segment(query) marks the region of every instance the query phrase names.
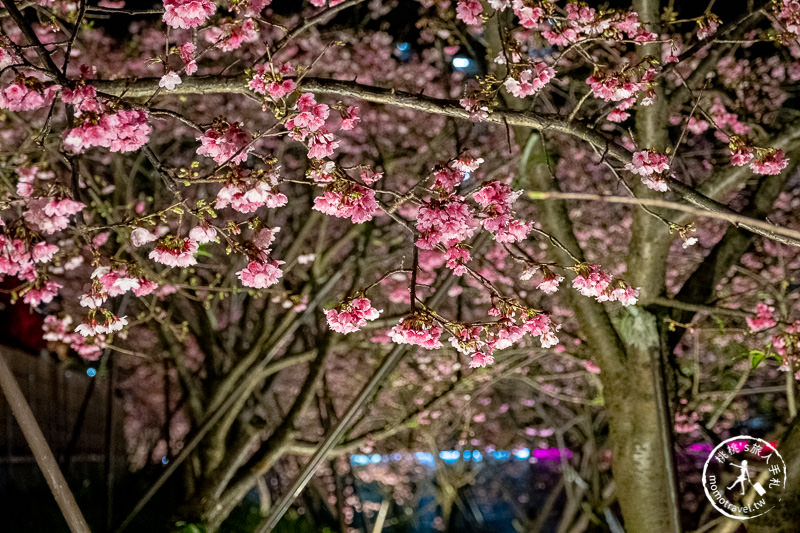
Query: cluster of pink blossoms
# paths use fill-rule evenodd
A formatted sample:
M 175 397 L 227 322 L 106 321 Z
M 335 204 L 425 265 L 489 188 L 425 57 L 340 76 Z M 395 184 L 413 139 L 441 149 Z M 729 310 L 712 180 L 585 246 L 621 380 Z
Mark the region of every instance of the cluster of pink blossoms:
M 573 287 L 580 292 L 583 296 L 594 297 L 598 302 L 615 301 L 619 301 L 623 306 L 627 306 L 636 304 L 638 298 L 639 290 L 627 284 L 620 280 L 617 281 L 616 286 L 612 285 L 612 276 L 601 269 L 600 265 L 578 265 L 576 268 L 577 274 L 572 283 Z
M 27 200 L 26 209 L 23 213 L 23 217 L 26 222 L 39 231 L 48 235 L 64 229 L 69 225 L 69 217 L 80 212 L 86 207 L 84 203 L 67 198 L 41 197 L 33 197 Z
M 284 79 L 284 77 L 293 74 L 293 70 L 289 62 L 275 66 L 268 64 L 262 64 L 255 67 L 255 71 L 253 76 L 249 82 L 248 87 L 256 93 L 262 95 L 268 95 L 271 99 L 276 101 L 293 92 L 297 87 L 296 82 L 291 79 Z
M 130 276 L 126 268 L 112 270 L 108 265 L 96 268 L 92 275 L 92 287 L 88 293 L 81 295 L 79 302 L 81 306 L 91 309 L 99 309 L 109 297 L 116 297 L 130 291 L 139 298 L 151 294 L 158 288 L 158 284 L 141 276 Z
M 62 285 L 53 281 L 38 281 L 37 279 L 31 287 L 26 290 L 23 298 L 23 302 L 32 306 L 37 306 L 43 303 L 50 303 L 58 293 L 59 289 L 61 289 Z
M 416 313 L 405 317 L 389 331 L 389 336 L 394 343 L 403 344 L 417 345 L 427 349 L 437 349 L 442 347 L 440 340 L 443 329 L 439 326 L 434 325 L 432 319 L 424 315 Z
M 219 26 L 214 26 L 207 28 L 204 36 L 206 41 L 222 51 L 227 52 L 233 51 L 239 48 L 245 43 L 255 42 L 258 38 L 258 29 L 252 18 L 245 18 L 244 20 Z
M 733 150 L 731 156 L 731 164 L 734 166 L 743 166 L 748 163 L 751 169 L 755 174 L 770 175 L 778 175 L 787 167 L 789 161 L 782 149 L 770 150 L 760 157 L 756 158 L 752 149 L 745 145 L 740 145 Z
M 533 63 L 530 68 L 521 71 L 514 77 L 510 77 L 504 82 L 504 86 L 509 93 L 515 97 L 522 98 L 535 94 L 543 88 L 555 75 L 555 70 L 542 62 L 538 61 Z
M 800 1 L 796 0 L 783 0 L 780 2 L 774 2 L 775 12 L 781 24 L 782 28 L 786 28 L 786 31 L 796 36 L 800 36 Z
M 279 266 L 285 262 L 270 258 L 271 246 L 275 239 L 275 234 L 279 232 L 280 228 L 275 228 L 263 228 L 257 232 L 252 244 L 255 251 L 251 254 L 250 261 L 246 267 L 237 273 L 237 275 L 244 286 L 259 289 L 264 289 L 276 284 L 283 274 Z
M 666 154 L 661 154 L 651 150 L 646 150 L 633 153 L 632 162 L 627 164 L 625 168 L 635 174 L 640 175 L 643 183 L 649 188 L 657 191 L 664 192 L 668 190 L 668 185 L 666 181 L 660 174 L 669 171 L 669 160 Z
M 756 307 L 756 317 L 746 317 L 747 324 L 750 329 L 755 332 L 767 329 L 775 326 L 777 323 L 773 315 L 774 311 L 774 308 L 763 303 L 758 303 Z
M 27 111 L 39 109 L 51 105 L 60 87 L 59 85 L 46 85 L 37 79 L 30 77 L 18 77 L 14 82 L 0 92 L 0 108 L 12 111 Z
M 512 243 L 524 240 L 532 228 L 532 223 L 519 220 L 512 217 L 513 212 L 512 207 L 513 202 L 521 195 L 522 191 L 512 192 L 510 186 L 497 181 L 493 181 L 477 191 L 473 195 L 474 200 L 481 206 L 486 217 L 481 219 L 481 225 L 488 231 L 494 234 L 495 241 L 502 243 Z
M 332 330 L 343 334 L 347 334 L 357 331 L 369 321 L 377 319 L 382 311 L 374 308 L 369 299 L 362 297 L 348 299 L 334 308 L 330 309 L 325 312 L 327 321 Z
M 0 281 L 6 275 L 13 276 L 30 283 L 37 279 L 37 272 L 34 263 L 46 263 L 50 261 L 58 250 L 57 246 L 48 244 L 42 241 L 38 243 L 29 249 L 23 240 L 15 238 L 11 238 L 0 232 Z
M 458 244 L 451 247 L 446 250 L 444 257 L 446 261 L 446 267 L 452 270 L 454 275 L 461 276 L 466 272 L 466 264 L 472 259 L 468 248 Z
M 542 273 L 542 279 L 537 284 L 537 289 L 547 294 L 554 294 L 558 289 L 564 277 L 556 274 L 551 270 L 549 268 L 538 265 L 533 266 L 525 269 L 520 275 L 520 279 L 524 281 L 530 280 L 540 269 Z
M 72 318 L 69 316 L 59 319 L 56 315 L 49 315 L 45 317 L 43 327 L 43 339 L 49 342 L 58 342 L 67 344 L 73 350 L 86 360 L 94 361 L 100 358 L 102 351 L 106 346 L 104 334 L 95 335 L 91 338 L 87 338 L 80 334 L 73 331 L 72 325 Z
M 785 371 L 789 371 L 793 368 L 798 369 L 798 352 L 800 348 L 800 321 L 796 321 L 789 326 L 781 333 L 773 336 L 771 340 L 772 347 L 775 351 L 782 359 L 782 363 L 778 370 Z M 796 379 L 800 380 L 800 368 L 795 375 Z
M 252 149 L 252 137 L 249 132 L 243 129 L 241 123 L 228 123 L 220 120 L 196 139 L 202 143 L 197 150 L 197 154 L 212 158 L 219 166 L 226 163 L 239 164 L 246 162 L 249 153 Z
M 494 363 L 494 358 L 491 352 L 481 338 L 484 328 L 480 326 L 475 326 L 471 327 L 460 327 L 456 329 L 455 335 L 449 338 L 450 345 L 461 353 L 471 357 L 470 368 L 481 368 Z
M 195 255 L 199 247 L 198 242 L 190 238 L 181 238 L 170 235 L 159 240 L 154 248 L 149 254 L 149 258 L 159 263 L 172 267 L 187 267 L 197 264 Z
M 561 325 L 555 325 L 547 314 L 528 309 L 523 309 L 519 317 L 513 307 L 509 306 L 494 307 L 489 310 L 489 315 L 499 317 L 499 320 L 490 326 L 460 326 L 455 328 L 455 335 L 449 338 L 451 345 L 459 352 L 471 357 L 470 368 L 483 367 L 494 362 L 493 352 L 506 349 L 518 342 L 527 334 L 538 338 L 542 347 L 546 349 L 557 345 L 559 341 L 556 335 Z
M 137 150 L 147 142 L 151 129 L 148 123 L 148 111 L 144 109 L 120 109 L 114 112 L 97 99 L 96 89 L 91 86 L 82 86 L 73 90 L 65 89 L 61 97 L 65 103 L 73 105 L 77 126 L 64 132 L 63 142 L 66 149 L 73 153 L 80 153 L 91 147 L 104 147 L 113 152 L 128 152 Z
M 653 67 L 645 69 L 640 76 L 638 68 L 623 72 L 610 72 L 603 75 L 596 73 L 586 79 L 586 83 L 590 85 L 592 92 L 594 96 L 607 102 L 617 102 L 634 98 L 640 93 L 648 91 L 650 83 L 654 81 L 657 74 L 656 70 Z M 628 103 L 626 108 L 630 107 L 630 103 Z
M 190 29 L 201 25 L 211 16 L 216 12 L 216 3 L 212 0 L 164 0 L 164 10 L 163 19 L 166 24 L 173 28 Z
M 656 34 L 646 31 L 641 25 L 636 12 L 608 11 L 599 16 L 595 9 L 584 4 L 568 3 L 566 7 L 567 17 L 566 21 L 560 21 L 549 30 L 543 31 L 542 35 L 551 45 L 560 46 L 566 46 L 587 37 L 608 33 L 624 34 L 629 39 L 639 42 L 650 42 L 657 38 Z
M 257 177 L 248 169 L 237 168 L 237 176 L 225 184 L 217 194 L 215 208 L 219 209 L 229 206 L 240 213 L 251 213 L 263 206 L 270 208 L 282 207 L 287 204 L 288 200 L 287 196 L 277 191 L 277 175 L 271 174 Z
M 281 261 L 272 260 L 270 261 L 250 261 L 246 267 L 237 273 L 237 275 L 244 286 L 259 289 L 267 288 L 277 283 L 282 276 L 283 272 L 280 268 Z
M 472 236 L 476 227 L 476 222 L 469 207 L 464 201 L 464 197 L 455 194 L 451 194 L 441 198 L 429 200 L 419 208 L 416 224 L 416 228 L 421 237 L 415 242 L 419 248 L 429 250 L 434 249 L 439 243 L 449 248 L 459 242 L 464 241 Z
M 481 13 L 483 12 L 483 8 L 479 0 L 458 0 L 456 7 L 457 18 L 465 23 L 465 24 L 470 25 L 478 26 L 482 24 Z
M 98 321 L 96 317 L 97 315 L 95 310 L 91 310 L 86 321 L 78 325 L 74 331 L 85 337 L 100 335 L 108 335 L 122 330 L 128 323 L 127 316 L 119 317 L 106 310 L 101 310 L 102 319 Z
M 519 19 L 521 24 L 524 28 L 531 29 L 537 26 L 541 21 L 545 14 L 544 10 L 539 6 L 525 0 L 513 0 L 512 5 L 513 12 Z M 507 0 L 491 0 L 490 2 L 495 9 L 505 9 L 508 3 Z
M 354 224 L 370 221 L 379 207 L 375 199 L 375 191 L 359 184 L 343 180 L 339 180 L 328 190 L 322 195 L 314 199 L 313 209 L 323 213 L 341 218 L 350 218 Z
M 191 42 L 186 42 L 178 48 L 178 52 L 184 65 L 184 69 L 187 76 L 191 76 L 196 72 L 198 68 L 196 60 L 194 59 L 195 45 Z
M 709 14 L 697 20 L 698 27 L 697 32 L 697 36 L 699 40 L 704 40 L 714 35 L 722 22 L 716 15 L 709 13 Z
M 313 95 L 309 93 L 305 93 L 300 96 L 295 104 L 296 114 L 286 120 L 285 125 L 290 137 L 299 141 L 307 141 L 309 159 L 322 159 L 331 156 L 339 145 L 339 141 L 324 127 L 331 111 L 327 105 L 317 103 Z

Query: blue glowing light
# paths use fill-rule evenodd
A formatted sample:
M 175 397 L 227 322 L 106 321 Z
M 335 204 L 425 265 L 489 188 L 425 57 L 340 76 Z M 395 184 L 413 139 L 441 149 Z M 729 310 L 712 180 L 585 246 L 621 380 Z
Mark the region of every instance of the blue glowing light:
M 452 59 L 452 64 L 455 69 L 465 69 L 469 67 L 471 63 L 470 59 L 465 57 L 457 56 Z
M 360 454 L 356 454 L 351 456 L 351 464 L 357 466 L 363 466 L 369 463 L 369 456 Z
M 163 465 L 167 465 L 169 463 L 169 459 L 165 456 L 162 456 L 161 461 L 161 462 Z
M 414 455 L 415 459 L 422 465 L 427 466 L 434 466 L 435 464 L 434 456 L 430 453 L 426 452 L 416 452 Z
M 90 377 L 94 377 L 95 376 L 97 372 L 95 368 L 91 368 L 91 367 L 86 370 L 86 374 Z
M 407 42 L 401 42 L 396 45 L 397 50 L 401 52 L 405 52 L 410 50 L 411 46 L 411 44 Z
M 519 448 L 512 451 L 514 458 L 520 460 L 524 460 L 528 459 L 531 455 L 530 449 L 526 448 Z
M 442 460 L 446 463 L 451 464 L 457 462 L 461 456 L 460 452 L 456 450 L 448 450 L 444 451 L 441 451 L 439 455 Z
M 381 455 L 376 453 L 370 456 L 370 462 L 374 464 L 380 463 L 382 459 Z

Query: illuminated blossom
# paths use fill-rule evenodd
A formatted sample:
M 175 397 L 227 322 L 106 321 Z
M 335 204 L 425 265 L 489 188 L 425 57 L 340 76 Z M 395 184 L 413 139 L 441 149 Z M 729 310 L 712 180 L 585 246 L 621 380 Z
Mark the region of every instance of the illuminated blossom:
M 373 308 L 369 299 L 361 297 L 352 299 L 345 302 L 334 308 L 330 309 L 325 312 L 327 321 L 332 330 L 340 333 L 345 334 L 357 331 L 369 321 L 377 319 L 382 311 Z
M 174 90 L 176 86 L 182 83 L 182 81 L 178 73 L 171 71 L 166 74 L 160 78 L 159 83 L 159 87 L 164 88 L 169 91 Z
M 172 267 L 185 267 L 194 265 L 197 263 L 195 255 L 198 249 L 198 243 L 194 240 L 189 238 L 181 239 L 169 236 L 160 241 L 154 249 L 149 253 L 149 258 L 159 263 Z
M 763 303 L 758 303 L 756 307 L 756 317 L 752 317 L 750 316 L 746 317 L 746 321 L 750 329 L 755 332 L 774 327 L 777 323 L 773 315 L 775 309 L 774 308 Z
M 633 154 L 631 163 L 626 164 L 626 168 L 633 173 L 643 176 L 651 176 L 651 175 L 665 172 L 669 170 L 669 161 L 666 154 L 657 153 L 651 150 L 645 150 Z
M 236 273 L 244 286 L 260 289 L 267 288 L 277 283 L 279 279 L 284 274 L 278 266 L 284 262 L 272 260 L 273 261 L 252 261 L 248 263 L 247 267 Z
M 437 349 L 443 347 L 439 339 L 442 333 L 442 328 L 434 325 L 425 317 L 418 315 L 411 315 L 404 318 L 390 330 L 389 335 L 392 341 L 399 344 L 406 344 L 417 345 L 427 349 Z
M 763 157 L 753 159 L 750 163 L 750 167 L 753 172 L 757 174 L 770 175 L 778 175 L 788 164 L 788 158 L 785 157 L 784 151 L 779 149 L 772 151 L 767 155 Z
M 164 0 L 164 11 L 163 19 L 166 24 L 174 28 L 189 29 L 202 25 L 208 18 L 216 12 L 216 4 L 211 0 Z
M 555 75 L 555 70 L 540 61 L 531 66 L 533 67 L 520 72 L 515 78 L 509 78 L 504 82 L 504 86 L 511 95 L 521 98 L 535 94 L 545 86 Z
M 456 7 L 457 18 L 468 25 L 481 25 L 482 21 L 480 16 L 483 11 L 483 8 L 479 0 L 459 0 Z
M 226 163 L 240 164 L 245 162 L 251 149 L 252 136 L 237 123 L 219 123 L 196 138 L 202 145 L 197 149 L 197 154 L 212 158 L 219 165 Z

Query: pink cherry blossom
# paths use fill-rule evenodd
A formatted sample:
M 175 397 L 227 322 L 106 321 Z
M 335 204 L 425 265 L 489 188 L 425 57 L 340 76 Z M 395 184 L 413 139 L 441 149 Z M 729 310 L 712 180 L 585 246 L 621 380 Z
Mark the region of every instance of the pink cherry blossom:
M 35 263 L 48 263 L 59 249 L 58 245 L 53 245 L 42 241 L 35 244 L 31 250 L 31 256 Z
M 28 201 L 28 209 L 22 214 L 25 221 L 35 227 L 40 231 L 46 234 L 51 234 L 64 229 L 69 225 L 69 217 L 81 211 L 86 207 L 83 203 L 64 198 L 63 199 L 49 198 L 34 198 Z
M 547 271 L 550 273 L 546 273 L 543 280 L 537 284 L 537 289 L 540 290 L 546 294 L 554 294 L 558 289 L 560 284 L 564 279 L 564 277 L 553 273 L 551 271 Z
M 485 367 L 494 363 L 494 358 L 491 354 L 480 352 L 473 352 L 469 366 L 471 368 L 481 368 Z
M 438 200 L 432 200 L 420 207 L 418 214 L 416 227 L 421 236 L 415 244 L 422 249 L 432 249 L 440 243 L 448 247 L 465 240 L 472 236 L 475 230 L 476 222 L 468 205 L 464 203 L 464 198 L 457 195 L 452 195 Z
M 212 44 L 217 48 L 223 51 L 228 52 L 238 49 L 245 43 L 257 40 L 258 36 L 258 30 L 252 18 L 248 18 L 231 24 L 226 24 L 220 27 L 213 26 L 206 29 L 205 36 L 206 41 Z
M 218 123 L 196 139 L 202 143 L 197 150 L 197 154 L 212 158 L 219 165 L 226 163 L 240 164 L 246 162 L 249 152 L 253 150 L 251 145 L 252 137 L 239 123 Z
M 57 294 L 62 285 L 59 283 L 52 281 L 48 281 L 39 286 L 29 289 L 25 294 L 23 298 L 23 302 L 32 306 L 37 306 L 43 303 L 50 303 Z
M 466 265 L 471 259 L 470 253 L 468 249 L 460 246 L 455 246 L 448 249 L 445 254 L 447 268 L 453 270 L 454 275 L 461 276 L 466 272 Z
M 139 247 L 151 242 L 155 241 L 158 237 L 154 234 L 145 228 L 139 227 L 133 230 L 131 234 L 131 244 L 135 247 Z
M 283 273 L 279 266 L 283 262 L 274 260 L 270 261 L 252 261 L 248 263 L 247 267 L 236 273 L 244 286 L 260 289 L 267 288 L 277 283 L 280 278 L 282 277 Z
M 142 297 L 150 294 L 154 292 L 158 288 L 158 284 L 154 281 L 143 278 L 139 278 L 139 286 L 132 289 L 132 292 L 138 297 Z
M 486 217 L 480 220 L 482 226 L 488 231 L 493 232 L 496 242 L 507 243 L 518 242 L 526 238 L 532 227 L 532 223 L 520 221 L 512 217 L 512 204 L 518 198 L 522 191 L 513 192 L 508 185 L 495 181 L 493 181 L 473 194 L 473 198 L 481 206 Z
M 342 130 L 353 130 L 360 120 L 359 112 L 359 108 L 355 106 L 350 106 L 346 110 L 341 111 L 342 118 L 342 122 L 340 128 Z
M 201 244 L 213 242 L 216 240 L 217 232 L 214 227 L 206 224 L 201 224 L 191 229 L 189 233 L 189 237 Z
M 578 273 L 572 282 L 573 287 L 583 295 L 589 297 L 600 297 L 604 292 L 612 280 L 611 276 L 602 270 L 600 265 L 593 265 L 583 266 L 578 269 Z
M 195 45 L 191 42 L 186 42 L 178 48 L 179 54 L 184 65 L 184 69 L 187 76 L 191 76 L 196 72 L 198 67 L 195 58 L 194 60 Z
M 544 10 L 540 7 L 533 5 L 533 6 L 523 0 L 513 0 L 512 6 L 515 15 L 519 18 L 521 26 L 528 29 L 536 27 L 540 23 L 542 18 L 544 15 Z
M 785 155 L 784 151 L 779 149 L 772 151 L 767 155 L 763 157 L 753 159 L 750 163 L 750 167 L 753 172 L 757 174 L 770 175 L 777 175 L 788 166 L 789 159 Z
M 361 297 L 346 301 L 336 307 L 326 311 L 326 318 L 330 328 L 334 331 L 345 334 L 357 331 L 369 321 L 377 319 L 382 311 L 374 308 L 368 298 Z
M 321 196 L 315 197 L 313 209 L 326 214 L 342 218 L 349 218 L 355 223 L 361 223 L 371 220 L 379 207 L 375 199 L 375 192 L 371 189 L 352 183 L 348 183 L 345 190 L 341 192 L 334 190 L 327 191 Z
M 427 349 L 437 349 L 443 347 L 439 339 L 442 333 L 442 328 L 431 323 L 429 319 L 415 315 L 411 315 L 404 318 L 390 330 L 389 335 L 392 341 L 398 344 L 406 344 L 417 345 Z
M 480 16 L 483 11 L 483 8 L 480 1 L 476 0 L 458 0 L 456 7 L 457 18 L 465 23 L 465 24 L 470 25 L 478 26 L 482 24 L 482 20 Z
M 176 86 L 182 83 L 182 81 L 178 73 L 171 71 L 166 74 L 160 78 L 159 83 L 159 87 L 164 88 L 169 91 L 174 90 Z
M 661 173 L 669 170 L 668 156 L 649 150 L 633 153 L 632 162 L 626 166 L 632 173 L 643 175 L 649 175 L 655 173 Z
M 736 150 L 731 153 L 731 165 L 736 166 L 743 166 L 749 163 L 753 159 L 754 155 L 752 149 L 746 148 L 742 148 Z
M 166 24 L 174 28 L 189 29 L 202 25 L 208 18 L 216 12 L 216 4 L 211 0 L 164 0 L 164 11 L 163 19 Z
M 519 98 L 523 98 L 535 94 L 547 85 L 547 84 L 555 75 L 554 69 L 541 62 L 536 62 L 528 69 L 522 71 L 514 78 L 509 78 L 504 82 L 504 86 L 510 94 Z
M 639 290 L 631 286 L 627 286 L 614 288 L 609 299 L 612 301 L 619 301 L 624 306 L 636 305 L 638 298 Z
M 198 243 L 194 240 L 190 238 L 181 239 L 169 236 L 160 240 L 154 249 L 149 253 L 149 258 L 159 263 L 172 267 L 185 267 L 194 265 L 197 263 L 195 255 L 198 249 Z
M 746 317 L 746 321 L 750 329 L 755 332 L 774 327 L 777 323 L 773 315 L 775 310 L 774 308 L 763 303 L 758 303 L 756 307 L 756 317 L 752 317 L 750 316 Z
M 49 106 L 60 88 L 58 85 L 44 85 L 35 78 L 22 78 L 0 91 L 0 108 L 15 111 L 27 111 L 34 110 Z

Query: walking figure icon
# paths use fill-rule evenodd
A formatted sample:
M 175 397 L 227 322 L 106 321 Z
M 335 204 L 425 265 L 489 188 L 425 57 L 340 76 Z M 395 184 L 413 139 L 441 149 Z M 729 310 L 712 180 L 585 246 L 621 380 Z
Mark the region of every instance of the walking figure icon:
M 745 481 L 749 482 L 752 485 L 747 465 L 747 460 L 742 460 L 741 465 L 737 465 L 731 461 L 729 464 L 734 467 L 740 469 L 740 473 L 734 482 L 730 486 L 726 487 L 729 491 L 730 490 L 737 485 L 741 485 L 741 494 L 744 495 L 746 490 Z

